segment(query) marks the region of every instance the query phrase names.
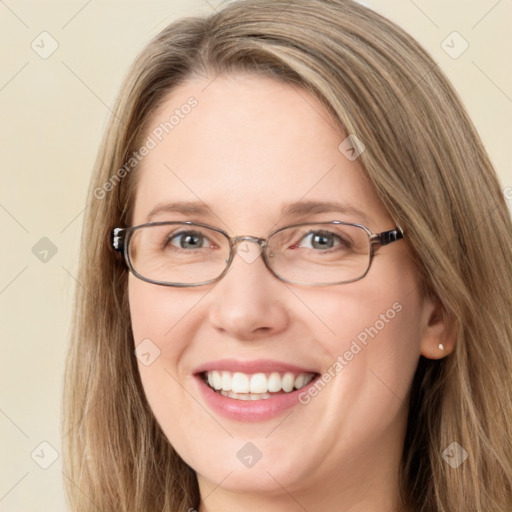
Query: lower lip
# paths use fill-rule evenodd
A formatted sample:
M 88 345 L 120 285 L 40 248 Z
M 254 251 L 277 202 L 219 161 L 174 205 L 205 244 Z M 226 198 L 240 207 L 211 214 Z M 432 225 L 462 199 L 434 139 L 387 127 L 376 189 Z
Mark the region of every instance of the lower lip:
M 318 376 L 302 389 L 273 396 L 270 398 L 258 400 L 243 400 L 235 399 L 224 396 L 210 388 L 204 381 L 202 375 L 195 375 L 201 393 L 212 410 L 227 418 L 239 421 L 254 422 L 267 420 L 275 417 L 284 411 L 296 405 L 300 404 L 298 397 L 315 382 Z

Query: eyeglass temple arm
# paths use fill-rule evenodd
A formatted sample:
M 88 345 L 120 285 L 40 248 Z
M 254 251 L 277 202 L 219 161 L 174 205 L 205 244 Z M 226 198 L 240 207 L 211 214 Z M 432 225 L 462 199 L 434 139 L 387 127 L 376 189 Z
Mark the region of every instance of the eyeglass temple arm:
M 115 228 L 111 233 L 111 247 L 115 250 L 119 252 L 123 253 L 124 247 L 124 237 L 125 233 L 123 228 Z
M 392 230 L 379 233 L 375 235 L 375 239 L 382 245 L 387 245 L 400 239 L 404 237 L 402 228 L 398 227 Z

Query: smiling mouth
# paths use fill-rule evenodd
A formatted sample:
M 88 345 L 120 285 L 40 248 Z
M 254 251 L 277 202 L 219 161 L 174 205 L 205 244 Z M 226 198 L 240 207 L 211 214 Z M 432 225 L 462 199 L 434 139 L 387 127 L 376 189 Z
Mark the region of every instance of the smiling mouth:
M 301 389 L 308 385 L 319 374 L 307 372 L 302 373 L 296 372 L 282 372 L 260 373 L 248 374 L 240 372 L 235 372 L 215 370 L 201 373 L 204 383 L 217 393 L 229 398 L 248 401 L 253 400 L 264 400 L 282 394 L 287 394 Z

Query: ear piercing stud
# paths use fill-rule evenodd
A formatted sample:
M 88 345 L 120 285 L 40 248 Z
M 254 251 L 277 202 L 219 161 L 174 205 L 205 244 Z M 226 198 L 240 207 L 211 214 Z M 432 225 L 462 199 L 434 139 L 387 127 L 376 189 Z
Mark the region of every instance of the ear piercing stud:
M 438 346 L 440 350 L 444 350 L 444 345 L 443 344 L 439 344 Z

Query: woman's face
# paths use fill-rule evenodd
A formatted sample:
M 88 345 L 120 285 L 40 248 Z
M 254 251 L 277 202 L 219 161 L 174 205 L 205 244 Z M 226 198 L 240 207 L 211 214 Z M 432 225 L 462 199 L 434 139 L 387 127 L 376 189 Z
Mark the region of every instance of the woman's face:
M 427 329 L 430 305 L 420 296 L 417 275 L 404 239 L 379 249 L 365 278 L 349 284 L 309 287 L 281 282 L 268 271 L 254 243 L 246 243 L 235 256 L 228 274 L 214 284 L 185 288 L 158 286 L 129 276 L 129 296 L 133 331 L 140 374 L 148 402 L 163 431 L 178 453 L 197 473 L 203 496 L 216 488 L 208 500 L 212 503 L 223 493 L 232 491 L 300 497 L 344 484 L 356 490 L 362 481 L 377 490 L 383 481 L 394 482 L 405 430 L 408 394 Z M 171 92 L 154 117 L 148 134 L 157 143 L 142 160 L 134 207 L 133 225 L 145 223 L 154 208 L 182 201 L 208 209 L 198 213 L 161 208 L 150 221 L 198 221 L 221 228 L 233 235 L 264 237 L 273 229 L 295 223 L 339 220 L 363 224 L 376 233 L 396 227 L 350 151 L 338 148 L 344 139 L 318 101 L 304 91 L 263 76 L 237 75 L 190 80 Z M 209 388 L 202 377 L 207 369 L 228 387 L 232 377 L 242 386 L 255 375 L 261 386 L 303 384 L 312 374 L 315 379 L 299 391 L 271 394 L 271 398 L 222 395 Z M 341 209 L 321 208 L 289 214 L 286 207 L 302 202 L 339 203 Z M 307 392 L 316 382 L 316 391 Z

